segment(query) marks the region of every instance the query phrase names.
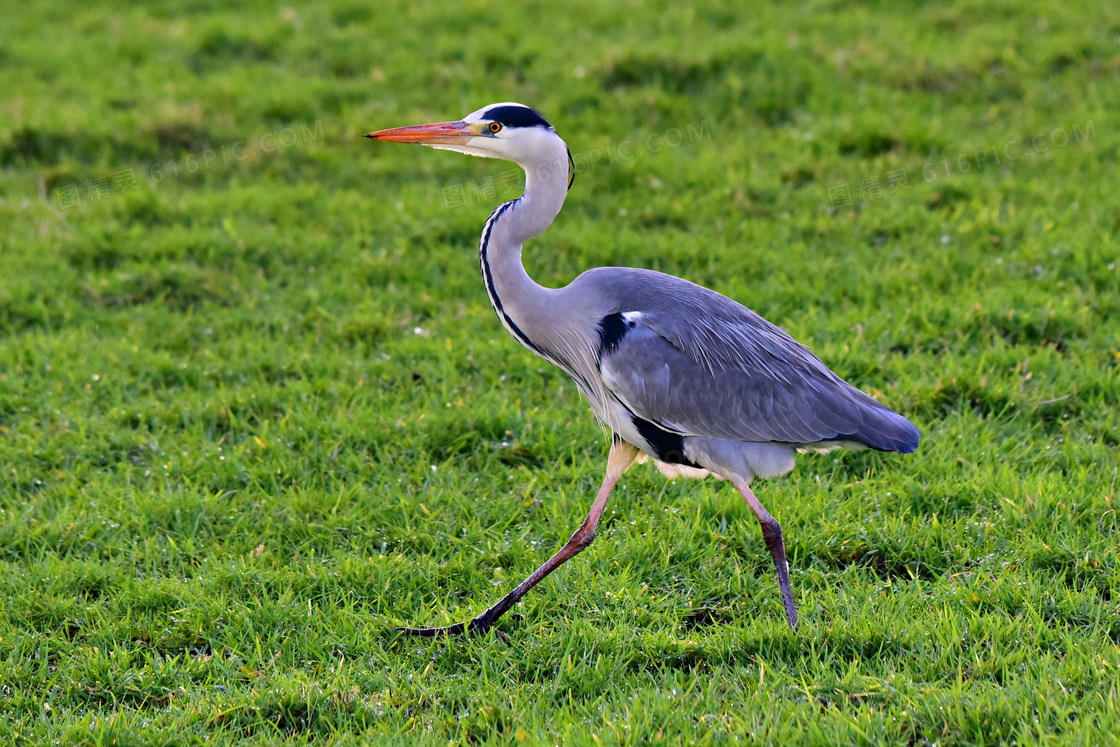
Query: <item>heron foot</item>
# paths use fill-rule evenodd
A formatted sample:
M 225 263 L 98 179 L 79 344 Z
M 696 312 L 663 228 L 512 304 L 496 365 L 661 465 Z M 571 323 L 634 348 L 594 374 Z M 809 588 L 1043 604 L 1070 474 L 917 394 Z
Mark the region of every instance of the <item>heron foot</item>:
M 495 635 L 504 642 L 509 642 L 508 636 L 500 630 L 493 628 L 493 621 L 487 620 L 483 614 L 473 619 L 468 623 L 459 623 L 444 627 L 423 627 L 419 628 L 399 627 L 394 629 L 406 635 L 424 637 L 453 636 L 482 635 L 492 629 Z

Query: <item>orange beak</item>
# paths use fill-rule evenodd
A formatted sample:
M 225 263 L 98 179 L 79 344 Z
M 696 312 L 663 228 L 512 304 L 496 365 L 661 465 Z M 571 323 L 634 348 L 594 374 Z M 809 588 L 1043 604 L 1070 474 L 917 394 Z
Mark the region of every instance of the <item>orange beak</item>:
M 460 122 L 445 122 L 395 128 L 368 133 L 365 137 L 389 142 L 412 143 L 427 145 L 438 145 L 442 144 L 457 145 L 462 145 L 479 134 L 477 125 Z

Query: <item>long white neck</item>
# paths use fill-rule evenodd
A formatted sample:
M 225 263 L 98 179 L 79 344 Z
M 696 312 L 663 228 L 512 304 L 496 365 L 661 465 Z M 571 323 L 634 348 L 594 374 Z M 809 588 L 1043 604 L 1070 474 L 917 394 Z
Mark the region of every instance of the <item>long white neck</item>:
M 547 343 L 537 331 L 547 329 L 554 316 L 550 310 L 552 290 L 538 285 L 526 273 L 521 257 L 522 243 L 540 234 L 551 224 L 563 205 L 569 185 L 569 163 L 566 146 L 559 137 L 552 135 L 545 141 L 536 159 L 520 164 L 526 170 L 526 189 L 521 197 L 498 207 L 486 223 L 480 243 L 480 260 L 488 294 L 496 313 L 508 331 L 527 347 L 543 357 L 552 359 L 543 348 Z

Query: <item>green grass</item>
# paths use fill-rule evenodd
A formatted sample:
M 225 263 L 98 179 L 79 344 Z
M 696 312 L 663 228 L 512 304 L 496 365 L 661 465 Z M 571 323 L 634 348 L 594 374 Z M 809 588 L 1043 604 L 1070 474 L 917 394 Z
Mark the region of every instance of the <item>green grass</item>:
M 1120 12 L 1100 2 L 893 4 L 590 3 L 338 2 L 289 9 L 260 3 L 152 2 L 147 9 L 43 1 L 6 8 L 0 33 L 0 735 L 5 743 L 577 744 L 1100 743 L 1120 734 L 1120 577 L 1115 486 L 1120 425 L 1119 209 Z M 592 265 L 623 264 L 674 272 L 741 300 L 803 341 L 839 373 L 913 419 L 924 433 L 916 455 L 836 454 L 802 457 L 790 478 L 756 483 L 757 492 L 785 529 L 803 628 L 789 632 L 757 522 L 730 487 L 713 482 L 665 481 L 646 465 L 624 477 L 592 548 L 548 579 L 499 625 L 511 640 L 400 640 L 393 626 L 460 622 L 484 608 L 551 554 L 580 522 L 602 474 L 607 442 L 569 380 L 516 345 L 492 315 L 477 271 L 477 238 L 487 214 L 509 191 L 504 164 L 362 140 L 369 129 L 450 119 L 502 99 L 538 106 L 586 164 L 556 225 L 526 251 L 531 275 L 561 285 Z M 607 159 L 628 141 L 634 157 Z

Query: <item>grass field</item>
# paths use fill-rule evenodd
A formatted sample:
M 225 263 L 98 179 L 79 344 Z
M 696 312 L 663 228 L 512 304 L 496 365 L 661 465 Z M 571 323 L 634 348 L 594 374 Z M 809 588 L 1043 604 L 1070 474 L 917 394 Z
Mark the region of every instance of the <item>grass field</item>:
M 1119 175 L 1120 9 L 1095 1 L 755 5 L 727 1 L 533 4 L 330 2 L 308 8 L 257 3 L 69 3 L 42 0 L 5 8 L 0 40 L 0 729 L 4 744 L 722 744 L 740 740 L 776 744 L 1100 744 L 1120 735 L 1120 575 L 1116 486 L 1120 429 Z M 401 640 L 393 626 L 465 621 L 509 589 L 563 543 L 584 515 L 603 470 L 608 441 L 566 377 L 523 350 L 496 321 L 478 275 L 477 238 L 490 209 L 518 192 L 508 164 L 362 140 L 369 129 L 451 119 L 503 99 L 537 106 L 569 143 L 582 168 L 558 222 L 525 252 L 530 274 L 554 286 L 595 265 L 635 265 L 679 274 L 740 300 L 806 343 L 837 372 L 917 422 L 924 440 L 914 456 L 861 453 L 803 457 L 789 478 L 756 483 L 757 494 L 784 525 L 802 630 L 787 630 L 769 557 L 752 514 L 727 484 L 664 480 L 648 465 L 630 471 L 616 492 L 594 546 L 535 589 L 499 627 L 511 639 Z

